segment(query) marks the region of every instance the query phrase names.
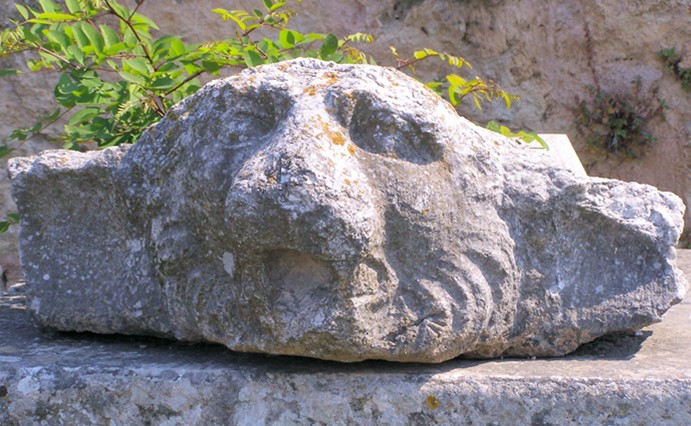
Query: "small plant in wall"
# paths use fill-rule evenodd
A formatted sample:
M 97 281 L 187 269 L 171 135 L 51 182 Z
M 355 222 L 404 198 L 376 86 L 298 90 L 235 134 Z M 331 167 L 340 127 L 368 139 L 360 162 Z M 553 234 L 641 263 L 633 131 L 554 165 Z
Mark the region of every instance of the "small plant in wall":
M 681 85 L 684 91 L 691 91 L 691 68 L 687 68 L 682 66 L 683 61 L 681 55 L 677 54 L 676 48 L 672 47 L 673 48 L 663 49 L 658 52 L 658 56 L 665 64 L 667 70 L 672 72 L 681 81 Z
M 649 129 L 649 123 L 656 118 L 664 118 L 665 102 L 656 97 L 655 90 L 644 99 L 640 94 L 642 81 L 638 78 L 632 82 L 632 93 L 624 95 L 613 94 L 591 86 L 589 90 L 592 97 L 590 101 L 583 100 L 579 101 L 579 111 L 577 128 L 592 148 L 602 151 L 607 155 L 612 154 L 620 155 L 626 158 L 639 158 L 645 154 L 646 150 L 655 143 L 655 138 Z
M 576 125 L 578 131 L 585 139 L 590 147 L 597 151 L 603 152 L 606 156 L 613 154 L 628 158 L 640 158 L 655 142 L 655 138 L 649 129 L 650 122 L 656 118 L 664 119 L 664 110 L 666 106 L 663 100 L 657 97 L 657 89 L 651 89 L 643 96 L 642 91 L 642 80 L 639 76 L 631 82 L 631 88 L 629 93 L 615 93 L 602 88 L 598 74 L 593 63 L 594 47 L 592 35 L 587 22 L 584 26 L 585 49 L 587 61 L 586 65 L 592 77 L 593 86 L 588 87 L 589 99 L 576 99 L 578 106 Z

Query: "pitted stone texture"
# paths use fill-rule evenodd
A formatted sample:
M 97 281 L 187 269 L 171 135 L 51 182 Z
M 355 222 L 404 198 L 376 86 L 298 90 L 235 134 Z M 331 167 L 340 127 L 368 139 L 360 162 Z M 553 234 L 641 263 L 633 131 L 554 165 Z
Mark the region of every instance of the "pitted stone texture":
M 23 157 L 12 159 L 9 166 L 10 175 L 17 174 L 13 180 L 13 197 L 20 206 L 22 224 L 20 233 L 22 265 L 29 283 L 27 290 L 30 306 L 40 323 L 63 330 L 86 331 L 110 333 L 116 330 L 127 333 L 163 333 L 168 329 L 163 297 L 151 269 L 137 269 L 137 265 L 127 262 L 127 256 L 141 254 L 136 241 L 131 238 L 124 200 L 113 173 L 127 151 L 128 145 L 99 151 L 83 153 L 60 150 L 45 151 L 37 157 Z
M 54 328 L 173 336 L 181 340 L 219 342 L 235 350 L 306 356 L 343 361 L 379 359 L 437 363 L 461 355 L 491 357 L 502 355 L 561 355 L 603 334 L 648 326 L 682 298 L 686 283 L 674 265 L 674 246 L 682 227 L 683 203 L 675 196 L 644 185 L 581 177 L 551 163 L 548 156 L 471 124 L 425 87 L 392 69 L 297 60 L 249 70 L 228 79 L 214 81 L 175 107 L 133 147 L 88 154 L 53 152 L 11 163 L 14 196 L 25 219 L 21 229 L 22 257 L 29 287 L 29 309 L 40 324 Z M 80 209 L 85 213 L 84 222 L 63 219 L 66 209 Z M 71 254 L 54 258 L 43 247 Z M 54 191 L 63 191 L 64 197 L 48 197 Z M 84 306 L 76 315 L 72 305 Z M 79 252 L 92 254 L 82 261 Z

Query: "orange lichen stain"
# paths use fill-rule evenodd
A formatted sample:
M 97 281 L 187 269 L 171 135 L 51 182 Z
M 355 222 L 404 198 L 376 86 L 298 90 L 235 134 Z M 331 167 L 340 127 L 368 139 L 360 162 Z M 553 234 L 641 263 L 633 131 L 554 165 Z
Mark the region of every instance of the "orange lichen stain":
M 334 73 L 328 72 L 321 75 L 322 79 L 326 78 L 327 80 L 323 82 L 306 87 L 302 92 L 308 94 L 313 97 L 319 90 L 324 89 L 336 83 L 339 77 Z
M 64 157 L 62 157 L 61 159 L 60 157 L 59 163 L 60 161 L 60 165 L 64 165 L 69 162 L 68 158 Z
M 328 73 L 324 73 L 323 77 L 328 78 L 328 79 L 325 84 L 325 87 L 328 86 L 332 85 L 336 83 L 338 79 L 338 77 L 336 74 L 331 72 L 326 72 Z
M 329 131 L 329 133 L 327 133 L 332 140 L 332 142 L 338 145 L 343 146 L 345 143 L 345 139 L 342 133 L 337 131 Z
M 355 155 L 356 149 L 355 151 L 355 147 L 351 144 L 349 144 L 347 148 L 348 152 L 352 155 Z
M 323 134 L 324 134 L 335 144 L 341 146 L 345 145 L 345 138 L 342 132 L 334 128 L 327 123 L 318 115 L 315 120 L 317 125 Z
M 423 209 L 421 212 L 422 215 L 426 215 L 428 214 L 430 210 L 428 209 Z
M 439 408 L 441 406 L 441 402 L 433 395 L 428 395 L 425 400 L 425 401 L 427 405 L 431 410 L 435 410 Z
M 349 179 L 345 178 L 344 179 L 344 183 L 349 186 L 351 185 L 351 181 Z
M 318 90 L 318 87 L 313 85 L 314 86 L 309 86 L 304 89 L 303 92 L 304 93 L 308 94 L 311 96 L 315 96 Z

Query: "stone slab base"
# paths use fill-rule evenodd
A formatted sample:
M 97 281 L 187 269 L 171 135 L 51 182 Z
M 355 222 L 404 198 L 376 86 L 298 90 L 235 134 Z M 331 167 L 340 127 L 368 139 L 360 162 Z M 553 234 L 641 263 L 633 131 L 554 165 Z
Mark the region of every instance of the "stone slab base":
M 546 142 L 549 148 L 548 154 L 552 156 L 558 164 L 560 164 L 573 172 L 578 176 L 588 176 L 571 142 L 566 134 L 540 134 L 539 136 Z
M 341 364 L 305 359 L 233 353 L 221 347 L 209 345 L 186 345 L 155 339 L 42 332 L 35 329 L 26 318 L 21 293 L 4 294 L 0 302 L 0 425 L 64 424 L 164 425 L 253 424 L 366 424 L 397 425 L 463 424 L 582 425 L 609 424 L 644 425 L 691 425 L 691 300 L 671 308 L 662 322 L 633 335 L 609 336 L 587 345 L 568 357 L 557 359 L 507 359 L 490 361 L 456 360 L 437 365 L 405 365 L 380 362 Z M 679 261 L 687 276 L 691 276 L 691 250 L 679 251 Z

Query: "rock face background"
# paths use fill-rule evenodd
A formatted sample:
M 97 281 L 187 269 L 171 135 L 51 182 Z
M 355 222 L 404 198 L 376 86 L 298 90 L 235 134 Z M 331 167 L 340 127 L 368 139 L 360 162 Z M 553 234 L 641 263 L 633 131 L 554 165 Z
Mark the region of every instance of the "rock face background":
M 685 294 L 685 280 L 675 268 L 673 247 L 682 229 L 683 204 L 677 196 L 642 184 L 577 176 L 552 162 L 547 155 L 473 125 L 421 84 L 391 69 L 368 66 L 344 66 L 312 60 L 298 60 L 249 70 L 228 79 L 216 80 L 174 108 L 134 146 L 84 154 L 50 150 L 37 157 L 17 158 L 9 164 L 13 195 L 22 214 L 21 252 L 27 280 L 29 311 L 41 325 L 64 330 L 172 336 L 182 340 L 219 342 L 234 350 L 304 356 L 349 362 L 370 359 L 437 363 L 463 354 L 474 357 L 562 355 L 603 334 L 640 328 L 654 322 Z
M 328 31 L 341 35 L 359 31 L 373 33 L 377 42 L 365 49 L 379 58 L 389 58 L 388 46 L 395 45 L 402 54 L 420 46 L 459 54 L 469 60 L 481 76 L 493 79 L 523 99 L 506 112 L 501 105 L 486 107 L 481 113 L 468 106 L 461 113 L 481 123 L 494 118 L 503 119 L 513 127 L 531 129 L 545 133 L 568 133 L 590 175 L 616 178 L 650 184 L 673 192 L 690 202 L 689 143 L 691 136 L 691 95 L 682 91 L 679 80 L 665 69 L 655 53 L 663 48 L 676 47 L 683 57 L 685 66 L 691 67 L 688 41 L 691 37 L 689 2 L 685 0 L 566 2 L 548 0 L 484 1 L 423 0 L 343 1 L 329 0 L 307 1 L 300 6 L 300 16 L 294 18 L 295 27 L 309 31 Z M 590 152 L 575 126 L 578 116 L 577 99 L 589 99 L 587 87 L 594 85 L 590 62 L 603 90 L 624 96 L 632 93 L 631 79 L 641 76 L 643 98 L 653 102 L 656 94 L 667 102 L 666 121 L 654 120 L 650 129 L 659 141 L 645 157 L 634 161 Z M 208 11 L 215 7 L 250 8 L 256 3 L 247 0 L 153 1 L 146 1 L 143 11 L 159 23 L 164 33 L 183 33 L 190 41 L 218 39 L 226 35 L 230 27 Z M 51 75 L 0 79 L 0 138 L 29 121 L 30 117 L 50 111 Z M 0 237 L 0 261 L 12 281 L 18 277 L 16 230 Z M 9 196 L 8 183 L 3 174 L 0 178 L 0 216 L 15 209 Z M 18 156 L 52 147 L 38 139 L 16 151 Z M 6 1 L 0 7 L 0 17 L 4 24 L 16 1 Z M 439 71 L 422 67 L 421 75 L 435 76 Z M 586 24 L 591 34 L 591 49 L 587 49 Z M 0 59 L 0 65 L 7 66 L 9 59 Z M 691 223 L 688 210 L 685 223 Z

